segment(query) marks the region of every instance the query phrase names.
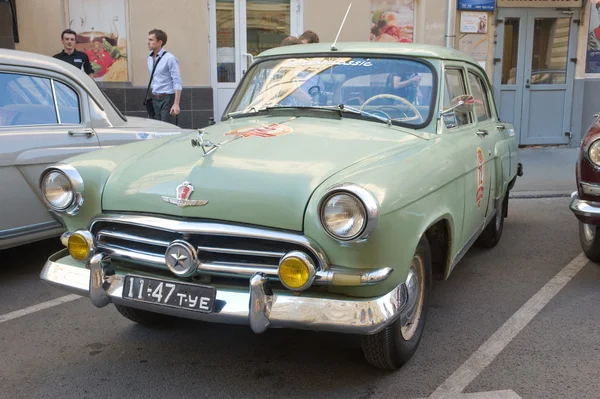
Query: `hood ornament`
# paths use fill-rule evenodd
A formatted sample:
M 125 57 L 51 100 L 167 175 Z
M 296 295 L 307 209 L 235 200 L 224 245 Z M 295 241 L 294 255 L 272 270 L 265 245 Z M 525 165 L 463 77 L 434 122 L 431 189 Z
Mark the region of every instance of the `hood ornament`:
M 206 205 L 209 201 L 201 200 L 188 200 L 194 190 L 194 188 L 187 180 L 181 184 L 177 186 L 176 190 L 177 198 L 162 196 L 162 198 L 165 202 L 176 205 L 182 208 L 189 206 L 201 206 Z
M 209 155 L 220 148 L 222 146 L 243 137 L 239 136 L 226 140 L 217 144 L 212 143 L 210 140 L 204 140 L 204 134 L 210 134 L 206 130 L 202 129 L 198 129 L 197 137 L 191 139 L 191 143 L 192 147 L 200 147 L 203 151 L 204 157 Z

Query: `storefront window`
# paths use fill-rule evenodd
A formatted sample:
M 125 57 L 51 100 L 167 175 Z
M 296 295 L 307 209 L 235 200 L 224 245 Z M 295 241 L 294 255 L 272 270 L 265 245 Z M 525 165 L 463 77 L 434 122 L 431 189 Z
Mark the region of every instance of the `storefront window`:
M 217 51 L 217 76 L 218 82 L 236 82 L 235 44 L 235 25 L 234 0 L 216 0 L 216 29 Z
M 531 72 L 531 84 L 564 84 L 566 80 L 567 57 L 568 51 L 570 28 L 570 18 L 536 18 L 535 22 Z
M 286 37 L 290 35 L 290 0 L 246 0 L 247 18 L 247 52 L 255 56 L 264 51 L 279 46 L 282 40 Z
M 504 34 L 504 41 L 502 71 L 502 77 L 501 84 L 516 84 L 516 75 L 518 60 L 518 49 L 520 20 L 517 18 L 507 18 L 505 23 Z

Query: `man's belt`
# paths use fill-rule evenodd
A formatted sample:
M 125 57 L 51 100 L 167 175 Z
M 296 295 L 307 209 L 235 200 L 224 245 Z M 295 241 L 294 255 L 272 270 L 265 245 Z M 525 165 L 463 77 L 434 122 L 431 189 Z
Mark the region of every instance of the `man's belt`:
M 152 93 L 152 96 L 155 98 L 161 98 L 171 95 L 170 93 Z

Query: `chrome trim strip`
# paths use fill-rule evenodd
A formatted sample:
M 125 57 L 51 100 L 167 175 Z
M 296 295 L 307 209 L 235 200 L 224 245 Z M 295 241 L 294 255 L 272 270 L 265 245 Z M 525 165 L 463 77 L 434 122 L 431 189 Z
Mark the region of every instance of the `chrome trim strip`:
M 57 228 L 63 227 L 59 222 L 55 221 L 47 221 L 49 222 L 44 222 L 25 226 L 14 228 L 4 230 L 0 231 L 0 240 L 4 239 L 13 238 L 34 233 L 50 230 Z
M 284 242 L 300 245 L 311 251 L 318 259 L 322 270 L 328 269 L 328 261 L 322 249 L 314 242 L 303 235 L 259 228 L 233 225 L 221 223 L 189 221 L 183 221 L 149 216 L 133 215 L 107 215 L 95 219 L 90 223 L 89 230 L 94 232 L 94 224 L 103 222 L 116 223 L 121 223 L 143 227 L 148 227 L 164 231 L 174 232 L 186 234 L 208 234 L 232 237 L 252 238 Z
M 117 239 L 128 241 L 138 242 L 153 245 L 165 247 L 165 248 L 169 246 L 169 242 L 165 241 L 151 239 L 141 236 L 137 236 L 124 233 L 117 233 L 104 230 L 101 230 L 96 234 L 98 241 L 102 241 L 102 237 L 116 238 Z
M 286 254 L 283 252 L 257 251 L 258 250 L 243 250 L 223 248 L 199 246 L 196 248 L 200 251 L 215 253 L 231 254 L 238 255 L 260 256 L 264 257 L 268 257 L 281 258 Z
M 99 273 L 92 279 L 90 270 L 82 266 L 73 266 L 60 263 L 60 259 L 66 254 L 64 250 L 49 258 L 40 274 L 42 281 L 63 290 L 90 298 L 90 284 L 94 290 L 103 289 L 107 298 L 113 303 L 178 317 L 221 323 L 250 325 L 251 311 L 255 313 L 252 317 L 254 327 L 259 331 L 260 315 L 264 316 L 263 322 L 269 321 L 271 327 L 289 328 L 361 334 L 375 334 L 397 319 L 407 303 L 407 291 L 404 282 L 381 297 L 365 298 L 314 297 L 295 294 L 289 291 L 278 291 L 262 295 L 261 289 L 265 286 L 264 280 L 254 281 L 253 289 L 259 291 L 258 302 L 253 302 L 257 307 L 251 308 L 251 286 L 243 290 L 233 288 L 217 287 L 216 305 L 214 313 L 209 314 L 161 306 L 150 303 L 128 301 L 122 297 L 125 275 L 117 273 L 111 276 L 105 276 L 101 267 L 93 269 Z M 104 301 L 97 299 L 98 304 L 103 305 Z M 175 282 L 179 280 L 170 279 Z
M 58 107 L 56 92 L 55 88 L 54 79 L 50 79 L 51 83 L 51 88 L 53 99 L 54 106 L 56 114 L 57 122 L 59 126 L 61 123 L 60 113 Z
M 600 196 L 600 185 L 596 184 L 588 183 L 584 182 L 580 182 L 581 186 L 582 186 L 582 190 L 584 194 L 596 196 Z
M 582 200 L 578 198 L 577 192 L 573 192 L 571 196 L 572 200 L 569 206 L 570 210 L 577 216 L 586 217 L 600 217 L 600 202 L 594 202 Z

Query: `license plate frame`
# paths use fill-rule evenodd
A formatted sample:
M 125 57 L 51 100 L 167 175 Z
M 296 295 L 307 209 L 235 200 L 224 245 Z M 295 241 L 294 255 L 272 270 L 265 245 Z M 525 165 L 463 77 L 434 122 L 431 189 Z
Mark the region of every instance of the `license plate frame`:
M 132 275 L 125 275 L 122 293 L 122 299 L 178 309 L 204 313 L 211 313 L 214 311 L 216 298 L 216 290 L 214 287 L 170 280 L 164 280 L 151 277 Z

